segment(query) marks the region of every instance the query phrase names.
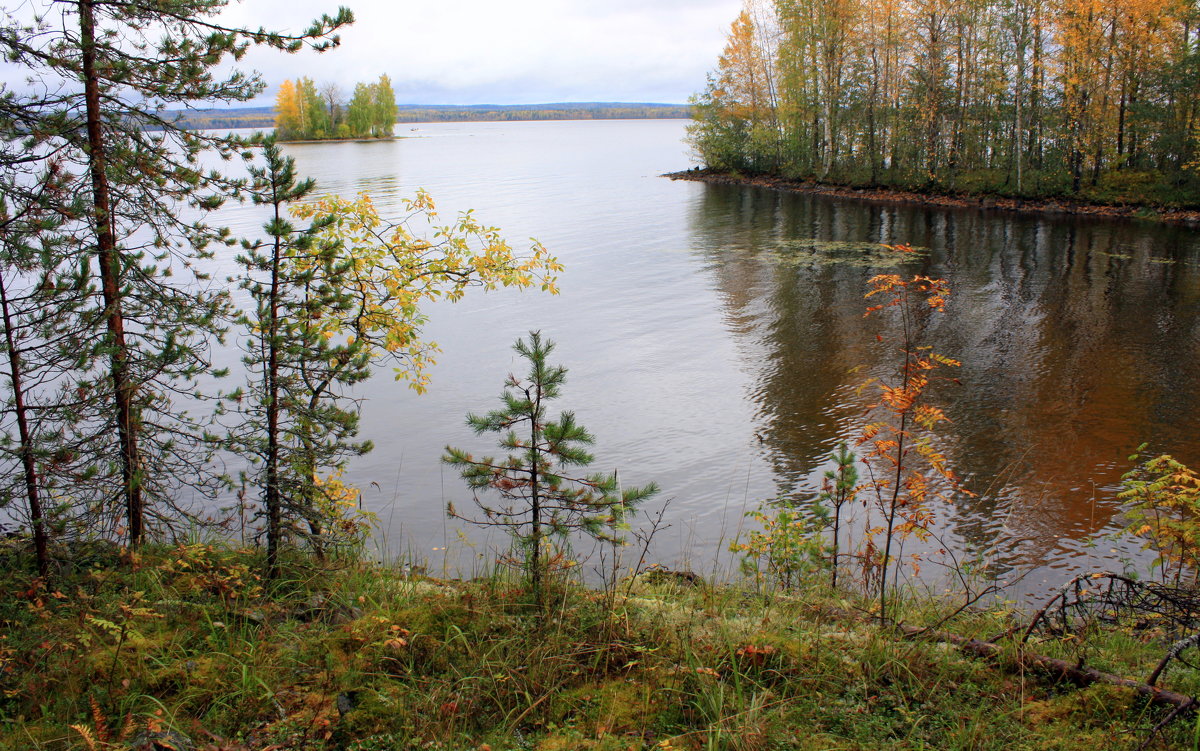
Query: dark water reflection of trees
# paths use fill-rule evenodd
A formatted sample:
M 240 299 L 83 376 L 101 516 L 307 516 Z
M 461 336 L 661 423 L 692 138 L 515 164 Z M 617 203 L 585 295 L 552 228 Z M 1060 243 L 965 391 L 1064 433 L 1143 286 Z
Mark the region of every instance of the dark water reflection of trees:
M 1058 565 L 1077 555 L 1079 539 L 1112 526 L 1117 512 L 1113 496 L 1129 455 L 1140 443 L 1200 465 L 1196 394 L 1200 369 L 1200 231 L 1151 224 L 872 204 L 728 186 L 707 186 L 692 215 L 694 251 L 704 257 L 721 296 L 730 329 L 736 333 L 757 374 L 750 398 L 757 406 L 762 441 L 783 493 L 811 486 L 837 441 L 855 434 L 871 392 L 858 389 L 867 376 L 885 373 L 896 352 L 874 342 L 880 322 L 863 318 L 865 281 L 884 270 L 949 278 L 954 292 L 945 316 L 931 323 L 926 335 L 938 350 L 961 360 L 960 385 L 939 388 L 937 396 L 954 422 L 943 430 L 946 454 L 977 495 L 940 512 L 949 529 L 970 547 L 1000 547 L 1002 560 Z M 929 250 L 899 267 L 886 268 L 878 254 L 845 253 L 845 243 L 909 243 Z M 787 247 L 810 238 L 812 250 L 797 257 Z

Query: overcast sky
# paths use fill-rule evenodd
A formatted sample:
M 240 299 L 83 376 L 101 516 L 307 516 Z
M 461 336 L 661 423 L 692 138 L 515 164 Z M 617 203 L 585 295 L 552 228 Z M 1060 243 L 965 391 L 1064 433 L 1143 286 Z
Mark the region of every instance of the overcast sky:
M 342 47 L 321 55 L 302 53 L 291 56 L 256 49 L 241 64 L 261 71 L 269 88 L 259 104 L 271 103 L 280 80 L 302 76 L 337 82 L 348 92 L 357 81 L 374 80 L 381 73 L 389 74 L 400 103 L 461 104 L 493 103 L 508 104 L 573 101 L 682 102 L 704 86 L 706 72 L 715 66 L 728 30 L 741 7 L 739 0 L 402 0 L 348 0 L 357 22 L 342 33 Z M 226 10 L 227 20 L 251 26 L 297 30 L 336 5 L 316 0 L 247 0 Z

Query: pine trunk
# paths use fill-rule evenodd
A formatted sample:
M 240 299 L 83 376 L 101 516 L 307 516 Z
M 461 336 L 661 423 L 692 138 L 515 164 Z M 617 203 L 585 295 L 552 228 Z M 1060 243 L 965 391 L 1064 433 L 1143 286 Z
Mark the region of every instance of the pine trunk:
M 31 523 L 33 530 L 36 560 L 39 574 L 44 580 L 49 578 L 48 538 L 39 496 L 36 468 L 33 456 L 33 442 L 28 420 L 28 411 L 25 401 L 21 354 L 14 339 L 10 305 L 3 276 L 0 274 L 0 309 L 2 313 L 8 354 L 14 410 L 18 426 L 22 466 Z
M 121 287 L 121 264 L 112 222 L 109 180 L 106 172 L 105 143 L 102 131 L 99 77 L 96 71 L 97 57 L 93 0 L 79 0 L 82 63 L 90 173 L 92 188 L 92 215 L 97 237 L 96 249 L 110 349 L 110 376 L 114 392 L 122 477 L 122 493 L 125 505 L 130 546 L 139 545 L 143 539 L 143 498 L 137 417 L 134 406 L 135 386 L 129 374 L 129 352 L 125 337 Z

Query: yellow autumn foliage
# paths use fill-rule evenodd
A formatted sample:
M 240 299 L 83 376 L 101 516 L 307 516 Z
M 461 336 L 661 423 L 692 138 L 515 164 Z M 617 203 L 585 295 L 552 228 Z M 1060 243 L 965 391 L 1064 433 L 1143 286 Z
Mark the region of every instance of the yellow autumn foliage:
M 462 212 L 452 224 L 440 224 L 435 204 L 427 192 L 421 191 L 403 203 L 405 221 L 384 220 L 369 196 L 363 192 L 353 199 L 331 196 L 292 208 L 293 215 L 304 220 L 330 220 L 322 239 L 336 244 L 340 262 L 348 265 L 351 272 L 342 279 L 357 302 L 351 311 L 331 311 L 311 323 L 321 335 L 357 344 L 358 351 L 373 357 L 389 352 L 403 364 L 395 370 L 397 380 L 406 380 L 418 393 L 427 387 L 437 345 L 421 337 L 421 330 L 427 318 L 421 307 L 424 302 L 461 299 L 469 288 L 496 289 L 502 287 L 534 288 L 557 294 L 557 276 L 563 265 L 540 243 L 534 241 L 526 253 L 517 253 L 500 235 L 498 229 L 481 223 L 472 211 Z M 311 270 L 320 274 L 318 258 L 295 258 L 297 266 L 311 265 Z M 412 226 L 429 227 L 426 234 L 417 234 Z

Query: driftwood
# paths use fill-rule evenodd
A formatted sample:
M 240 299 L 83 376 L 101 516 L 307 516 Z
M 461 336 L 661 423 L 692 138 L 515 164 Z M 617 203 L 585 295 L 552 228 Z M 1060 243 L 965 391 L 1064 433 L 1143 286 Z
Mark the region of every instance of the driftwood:
M 1200 645 L 1200 598 L 1195 591 L 1170 587 L 1109 572 L 1081 574 L 1066 583 L 1031 619 L 1018 644 L 1015 659 L 1018 666 L 1047 673 L 1056 680 L 1065 680 L 1080 686 L 1100 683 L 1127 688 L 1154 703 L 1175 707 L 1163 724 L 1182 714 L 1195 711 L 1197 698 L 1160 688 L 1155 683 L 1173 660 L 1183 661 L 1181 654 Z M 1177 639 L 1144 682 L 1122 677 L 1069 661 L 1037 654 L 1026 648 L 1031 636 L 1036 633 L 1053 635 L 1078 634 L 1094 625 L 1129 629 Z M 910 637 L 920 636 L 954 644 L 967 652 L 986 658 L 999 657 L 1003 649 L 993 641 L 970 639 L 947 632 L 933 632 L 910 626 L 900 626 L 901 632 Z
M 1100 572 L 1077 576 L 1071 580 L 1034 615 L 1021 641 L 1027 642 L 1034 631 L 1056 635 L 1074 633 L 1092 624 L 1096 624 L 1158 634 L 1169 639 L 1178 639 L 1200 631 L 1200 593 L 1193 589 L 1178 588 L 1150 581 L 1139 580 L 1111 572 Z
M 1100 683 L 1127 688 L 1144 697 L 1153 703 L 1173 706 L 1181 713 L 1193 710 L 1197 704 L 1196 698 L 1137 681 L 1062 660 L 1017 649 L 1016 665 L 1025 669 L 1038 670 L 1047 673 L 1057 680 L 1066 680 L 1081 686 Z M 914 626 L 902 625 L 898 627 L 905 636 L 924 638 L 956 645 L 966 652 L 984 658 L 996 658 L 1002 656 L 1003 648 L 994 642 L 968 638 L 944 631 L 930 631 Z
M 1146 683 L 1150 685 L 1155 685 L 1158 679 L 1169 663 L 1173 660 L 1179 659 L 1181 654 L 1186 650 L 1197 646 L 1200 642 L 1200 634 L 1194 634 L 1175 643 L 1167 652 L 1147 680 Z
M 1152 684 L 1159 676 L 1175 650 L 1194 645 L 1196 641 L 1190 638 L 1172 648 L 1147 682 L 1140 682 L 1060 659 L 1034 653 L 1026 649 L 1023 642 L 1017 645 L 1015 663 L 1012 667 L 1043 672 L 1056 680 L 1065 680 L 1080 686 L 1102 683 L 1132 690 L 1152 703 L 1175 707 L 1163 725 L 1181 715 L 1193 712 L 1200 705 L 1200 701 L 1195 697 L 1160 688 Z M 987 659 L 996 659 L 1004 656 L 1004 648 L 994 641 L 969 638 L 950 632 L 898 623 L 896 630 L 906 638 L 921 638 L 955 645 L 968 654 Z M 850 620 L 861 619 L 861 614 L 836 608 L 829 608 L 824 611 L 836 617 Z M 1010 635 L 1011 630 L 996 639 Z

